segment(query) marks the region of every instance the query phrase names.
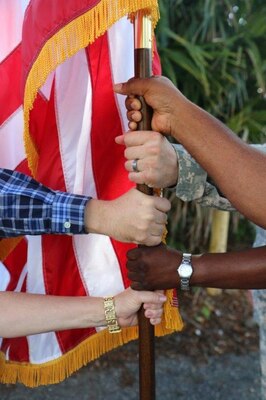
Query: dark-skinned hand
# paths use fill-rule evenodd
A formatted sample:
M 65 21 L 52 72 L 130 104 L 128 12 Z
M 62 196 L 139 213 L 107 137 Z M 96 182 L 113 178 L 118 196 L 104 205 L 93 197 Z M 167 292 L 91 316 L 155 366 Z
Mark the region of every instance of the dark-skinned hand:
M 179 286 L 179 280 L 177 270 L 182 258 L 182 253 L 176 250 L 168 248 L 165 244 L 161 244 L 157 246 L 149 248 L 147 247 L 142 247 L 131 250 L 127 252 L 128 259 L 127 264 L 128 276 L 131 281 L 131 287 L 136 290 L 141 290 L 170 289 Z

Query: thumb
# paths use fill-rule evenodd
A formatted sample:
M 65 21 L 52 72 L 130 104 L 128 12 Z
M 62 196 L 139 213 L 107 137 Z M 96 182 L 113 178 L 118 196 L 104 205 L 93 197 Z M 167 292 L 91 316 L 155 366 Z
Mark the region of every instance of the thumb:
M 115 137 L 115 142 L 120 145 L 125 145 L 125 139 L 124 135 L 120 135 L 120 136 Z
M 164 303 L 167 299 L 167 298 L 164 294 L 157 291 L 158 292 L 143 291 L 138 292 L 141 294 L 141 299 L 143 303 L 151 303 L 160 304 Z
M 148 81 L 147 79 L 142 79 L 132 78 L 127 82 L 115 84 L 113 88 L 116 93 L 126 95 L 134 95 L 143 96 L 145 93 L 147 89 Z

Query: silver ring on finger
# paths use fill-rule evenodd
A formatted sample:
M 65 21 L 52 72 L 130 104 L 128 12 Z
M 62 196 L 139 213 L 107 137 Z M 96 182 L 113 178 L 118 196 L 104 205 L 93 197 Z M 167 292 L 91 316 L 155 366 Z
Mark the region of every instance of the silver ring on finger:
M 132 170 L 135 172 L 140 172 L 138 168 L 137 162 L 138 164 L 138 159 L 134 159 L 132 162 Z

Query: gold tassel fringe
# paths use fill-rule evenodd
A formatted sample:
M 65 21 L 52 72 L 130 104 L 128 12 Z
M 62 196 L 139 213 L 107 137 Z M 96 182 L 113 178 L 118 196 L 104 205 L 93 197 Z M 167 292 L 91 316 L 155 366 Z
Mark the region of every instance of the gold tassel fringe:
M 97 5 L 62 28 L 45 43 L 37 58 L 33 64 L 26 80 L 24 98 L 24 142 L 29 165 L 34 177 L 36 177 L 36 173 L 38 162 L 38 151 L 30 135 L 29 126 L 30 111 L 33 107 L 34 102 L 36 98 L 38 90 L 42 87 L 50 73 L 55 70 L 57 66 L 63 63 L 66 59 L 71 57 L 81 49 L 86 47 L 92 43 L 116 22 L 124 16 L 139 10 L 147 10 L 152 19 L 154 28 L 159 18 L 158 0 L 120 0 L 114 1 L 106 0 L 102 0 Z
M 115 2 L 108 0 L 102 0 L 99 4 L 64 27 L 46 42 L 30 70 L 25 86 L 24 105 L 24 139 L 27 156 L 30 168 L 35 177 L 38 161 L 38 153 L 29 131 L 29 117 L 38 91 L 45 82 L 48 76 L 55 68 L 80 50 L 92 43 L 117 21 L 124 16 L 142 9 L 147 10 L 152 17 L 154 28 L 158 20 L 159 16 L 157 0 L 119 0 Z M 29 387 L 58 383 L 66 378 L 83 366 L 111 350 L 138 338 L 138 327 L 124 328 L 120 334 L 111 334 L 106 330 L 100 332 L 87 339 L 58 359 L 42 364 L 19 363 L 5 360 L 5 355 L 0 352 L 0 383 L 13 383 L 20 382 Z M 164 315 L 162 323 L 154 328 L 156 336 L 163 336 L 183 329 L 183 323 L 177 308 L 172 306 L 173 298 L 173 291 L 169 289 L 166 293 L 167 299 L 164 308 Z M 5 259 L 11 250 L 15 248 L 21 238 L 0 242 L 0 254 L 1 260 Z
M 13 384 L 20 382 L 29 387 L 36 387 L 42 385 L 56 384 L 67 378 L 73 373 L 90 362 L 98 358 L 105 353 L 111 350 L 138 338 L 138 327 L 122 328 L 122 332 L 117 334 L 110 334 L 108 330 L 104 330 L 90 337 L 68 352 L 55 360 L 41 364 L 19 363 L 5 360 L 4 354 L 0 352 L 0 382 L 6 384 Z M 167 310 L 166 314 L 170 327 L 165 327 L 165 321 L 155 327 L 155 332 L 156 336 L 163 336 L 182 329 L 182 322 L 178 317 L 178 313 L 177 309 L 171 306 L 171 301 L 172 291 L 168 291 L 167 295 L 168 299 L 165 306 Z
M 2 239 L 0 243 L 0 260 L 3 261 L 7 258 L 8 255 L 12 252 L 22 239 L 22 237 L 18 237 L 14 238 Z

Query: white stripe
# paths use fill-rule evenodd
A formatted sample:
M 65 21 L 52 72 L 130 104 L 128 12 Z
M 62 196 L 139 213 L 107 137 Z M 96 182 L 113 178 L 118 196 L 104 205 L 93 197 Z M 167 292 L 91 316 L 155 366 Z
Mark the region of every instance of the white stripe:
M 0 63 L 5 59 L 10 52 L 19 44 L 21 40 L 22 30 L 22 24 L 25 10 L 30 0 L 0 0 L 0 36 L 1 40 L 0 51 Z
M 108 33 L 109 45 L 111 57 L 111 62 L 113 79 L 114 83 L 118 83 L 125 82 L 134 76 L 134 44 L 133 25 L 126 16 L 116 23 L 109 29 Z M 125 100 L 125 96 L 120 95 L 116 95 L 117 101 L 119 106 L 121 118 L 123 122 L 124 131 L 128 131 L 128 121 L 126 115 Z
M 45 294 L 45 287 L 42 263 L 43 262 L 42 253 L 41 236 L 28 236 L 28 263 L 27 292 L 41 294 Z M 55 333 L 51 332 L 52 333 L 47 333 L 28 336 L 29 354 L 30 363 L 41 363 L 49 361 L 61 356 L 62 354 Z
M 5 360 L 8 361 L 9 361 L 10 346 L 8 346 L 7 350 L 6 348 L 5 356 Z
M 46 293 L 45 289 L 45 285 L 43 276 L 42 265 L 43 260 L 42 253 L 42 249 L 41 236 L 28 236 L 28 262 L 27 260 L 28 267 L 27 288 L 27 292 L 32 293 L 44 294 Z
M 0 260 L 0 291 L 5 291 L 10 281 L 10 274 L 9 272 L 3 263 Z
M 57 126 L 59 137 L 62 162 L 67 191 L 86 194 L 96 198 L 96 193 L 92 169 L 90 151 L 91 110 L 92 94 L 90 77 L 88 71 L 88 66 L 85 51 L 82 50 L 58 68 L 56 72 L 56 100 Z
M 76 171 L 75 181 L 74 186 L 74 193 L 85 194 L 95 198 L 96 196 L 96 192 L 95 183 L 93 177 L 92 161 L 90 141 L 90 136 L 92 116 L 92 109 L 91 105 L 92 101 L 92 93 L 90 76 L 87 72 L 88 80 L 86 94 L 87 92 L 86 98 L 83 117 L 81 130 L 80 137 L 77 148 Z M 89 173 L 85 173 L 85 171 L 89 171 Z
M 27 337 L 29 349 L 29 362 L 33 364 L 38 364 L 47 362 L 55 359 L 61 357 L 62 353 L 58 344 L 56 336 L 54 332 L 46 333 L 28 336 Z
M 22 107 L 20 107 L 5 123 L 0 126 L 0 167 L 5 168 L 14 169 L 21 161 L 25 159 L 25 153 L 23 141 L 23 116 Z
M 47 100 L 49 100 L 54 77 L 55 76 L 55 72 L 51 72 L 48 77 L 45 83 L 39 91 L 43 97 Z
M 90 296 L 98 296 L 113 295 L 123 291 L 124 288 L 119 265 L 111 242 L 109 237 L 102 235 L 90 234 L 87 236 L 79 235 L 74 237 L 74 241 L 77 254 L 77 259 L 82 276 L 84 279 Z

